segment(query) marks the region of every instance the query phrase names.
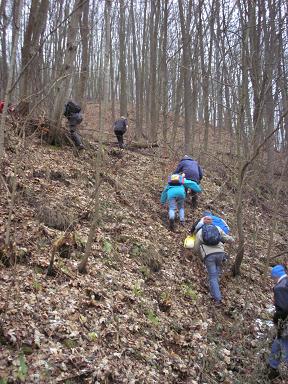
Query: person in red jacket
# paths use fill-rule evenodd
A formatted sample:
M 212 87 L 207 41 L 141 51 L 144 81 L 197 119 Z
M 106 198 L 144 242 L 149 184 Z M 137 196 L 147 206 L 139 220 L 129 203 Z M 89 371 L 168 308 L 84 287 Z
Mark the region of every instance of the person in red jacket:
M 10 102 L 8 105 L 8 111 L 6 112 L 10 113 L 14 111 L 14 107 Z M 2 100 L 0 100 L 0 113 L 2 113 L 4 108 L 4 101 Z
M 0 100 L 0 113 L 4 112 L 3 111 L 4 105 L 4 101 L 2 100 Z

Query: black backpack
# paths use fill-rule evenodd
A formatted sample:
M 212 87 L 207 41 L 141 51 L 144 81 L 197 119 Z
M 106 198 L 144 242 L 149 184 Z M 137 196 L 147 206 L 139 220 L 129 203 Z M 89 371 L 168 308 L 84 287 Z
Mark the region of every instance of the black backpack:
M 126 131 L 126 120 L 121 118 L 117 120 L 114 123 L 114 131 L 119 132 L 125 133 Z
M 81 111 L 81 107 L 73 102 L 71 101 L 70 101 L 66 103 L 64 112 L 64 116 L 67 117 L 71 116 L 74 113 L 79 113 Z
M 221 240 L 221 235 L 218 229 L 215 225 L 211 224 L 205 224 L 201 227 L 202 231 L 202 236 L 204 244 L 209 246 L 213 246 L 218 244 Z

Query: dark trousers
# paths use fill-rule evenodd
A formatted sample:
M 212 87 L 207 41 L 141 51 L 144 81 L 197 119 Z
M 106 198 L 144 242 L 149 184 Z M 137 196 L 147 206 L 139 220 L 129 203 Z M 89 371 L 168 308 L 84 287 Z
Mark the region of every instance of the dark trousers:
M 70 134 L 73 141 L 76 146 L 76 147 L 80 147 L 83 146 L 82 140 L 80 135 L 77 131 L 76 126 L 69 126 Z
M 192 207 L 193 208 L 197 208 L 198 198 L 198 193 L 193 191 L 194 190 L 190 190 L 189 193 L 190 191 L 191 201 L 190 199 Z M 186 195 L 188 194 L 188 190 L 187 187 L 186 189 L 185 187 Z
M 124 147 L 123 132 L 117 131 L 115 131 L 115 134 L 117 138 L 119 147 L 122 148 Z
M 195 208 L 197 207 L 198 194 L 196 192 L 192 191 L 191 191 L 192 207 Z

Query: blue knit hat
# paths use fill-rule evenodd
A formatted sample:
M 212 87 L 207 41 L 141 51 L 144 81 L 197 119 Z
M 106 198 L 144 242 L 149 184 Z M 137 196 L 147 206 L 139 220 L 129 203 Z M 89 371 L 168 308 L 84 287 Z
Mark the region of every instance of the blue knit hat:
M 277 265 L 273 267 L 271 271 L 271 277 L 274 278 L 279 278 L 286 274 L 286 273 L 285 269 L 283 265 Z
M 205 216 L 212 216 L 212 212 L 208 210 L 204 210 L 202 214 L 203 218 Z

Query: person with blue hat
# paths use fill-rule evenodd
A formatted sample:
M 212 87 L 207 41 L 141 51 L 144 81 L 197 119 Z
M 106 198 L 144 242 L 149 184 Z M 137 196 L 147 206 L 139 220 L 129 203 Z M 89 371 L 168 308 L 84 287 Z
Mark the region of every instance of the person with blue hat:
M 271 352 L 268 362 L 269 367 L 269 371 L 268 375 L 269 379 L 273 379 L 279 376 L 278 368 L 281 361 L 281 356 L 283 356 L 285 363 L 288 364 L 288 278 L 285 267 L 282 265 L 277 265 L 272 268 L 271 273 L 271 277 L 275 283 L 273 290 L 274 294 L 274 298 L 275 312 L 273 317 L 273 321 L 277 328 L 277 336 L 274 340 L 272 345 Z

